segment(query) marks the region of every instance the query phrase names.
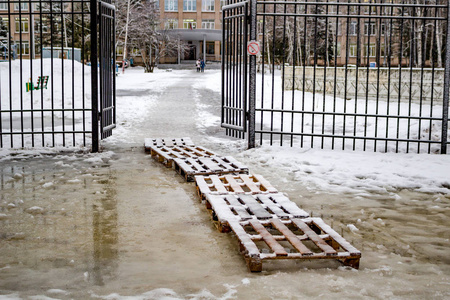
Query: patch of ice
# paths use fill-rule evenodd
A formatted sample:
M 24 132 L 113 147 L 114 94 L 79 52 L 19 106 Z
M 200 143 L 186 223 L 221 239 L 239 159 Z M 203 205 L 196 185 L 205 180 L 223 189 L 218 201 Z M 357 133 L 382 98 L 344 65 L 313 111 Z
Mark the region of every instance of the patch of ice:
M 250 280 L 247 278 L 243 278 L 245 279 L 242 279 L 241 283 L 242 281 L 242 284 L 246 285 L 250 284 Z

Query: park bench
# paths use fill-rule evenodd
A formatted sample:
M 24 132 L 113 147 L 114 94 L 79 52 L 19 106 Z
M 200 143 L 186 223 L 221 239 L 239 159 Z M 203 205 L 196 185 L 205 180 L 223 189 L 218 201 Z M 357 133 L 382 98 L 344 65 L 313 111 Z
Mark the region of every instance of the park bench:
M 30 81 L 26 83 L 26 92 L 28 92 L 32 90 L 47 89 L 47 87 L 49 76 L 38 76 L 36 86 L 34 86 L 30 78 Z

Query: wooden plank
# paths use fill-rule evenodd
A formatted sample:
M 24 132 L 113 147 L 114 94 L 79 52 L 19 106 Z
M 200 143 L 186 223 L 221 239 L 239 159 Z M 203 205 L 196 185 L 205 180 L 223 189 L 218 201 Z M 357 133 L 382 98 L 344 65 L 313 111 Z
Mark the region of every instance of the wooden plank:
M 288 198 L 282 194 L 280 193 L 276 193 L 278 194 L 270 194 L 269 197 L 275 201 L 278 204 L 286 211 L 290 214 L 297 218 L 305 218 L 309 217 L 309 214 L 305 211 L 301 209 L 293 202 Z
M 155 139 L 154 140 L 154 145 L 155 143 L 157 147 L 162 147 L 164 146 L 163 139 L 159 138 Z
M 239 193 L 245 193 L 245 192 L 242 188 L 240 184 L 236 181 L 233 175 L 225 175 L 224 178 L 226 182 L 229 186 L 232 192 Z
M 223 196 L 221 195 L 213 195 L 209 194 L 205 196 L 208 202 L 209 202 L 219 221 L 228 223 L 230 221 L 239 221 L 239 217 L 235 215 L 232 211 L 232 207 L 227 204 Z
M 259 182 L 261 186 L 261 190 L 266 191 L 270 193 L 278 193 L 277 189 L 272 186 L 267 180 L 262 177 L 264 176 L 258 175 L 253 175 L 258 181 Z
M 257 199 L 261 201 L 264 205 L 274 213 L 278 218 L 283 219 L 289 219 L 291 215 L 287 213 L 282 209 L 274 203 L 274 202 L 270 197 L 269 195 L 265 194 L 259 194 L 261 195 L 256 195 Z
M 223 183 L 219 177 L 220 176 L 214 175 L 210 175 L 210 177 L 209 177 L 212 182 L 218 193 L 225 194 L 229 192 L 227 188 L 225 187 Z
M 242 206 L 242 205 L 241 201 L 240 203 L 237 196 L 235 195 L 227 195 L 225 196 L 221 196 L 230 204 L 228 205 L 235 206 Z
M 325 252 L 327 256 L 335 255 L 338 253 L 322 239 L 309 227 L 306 223 L 299 219 L 293 219 L 292 222 L 302 231 L 310 238 L 310 240 L 314 242 L 321 250 Z
M 171 139 L 167 138 L 163 140 L 163 144 L 167 147 L 170 147 L 175 146 L 174 141 Z
M 183 139 L 181 138 L 174 138 L 174 141 L 175 145 L 180 146 L 184 144 Z
M 277 256 L 288 256 L 288 254 L 285 250 L 273 237 L 259 221 L 253 220 L 249 221 L 252 227 L 260 234 L 264 241 L 272 250 L 276 255 Z
M 239 176 L 243 181 L 245 185 L 249 188 L 251 193 L 253 194 L 257 194 L 262 192 L 262 191 L 258 185 L 254 182 L 250 175 L 242 174 L 244 175 Z
M 310 218 L 314 223 L 316 225 L 323 231 L 327 234 L 328 234 L 330 238 L 337 242 L 341 248 L 348 252 L 352 255 L 361 255 L 361 252 L 354 247 L 335 231 L 321 219 L 319 218 Z
M 263 208 L 261 204 L 256 201 L 255 198 L 250 195 L 239 195 L 239 197 L 247 206 L 250 212 L 254 214 L 257 218 L 262 220 L 264 219 L 268 219 L 272 218 L 272 215 Z
M 237 213 L 240 218 L 240 221 L 246 221 L 254 218 L 253 217 L 253 216 L 249 214 L 247 210 L 242 206 L 230 206 L 231 210 L 233 210 Z
M 241 243 L 241 244 L 245 249 L 248 255 L 252 257 L 259 257 L 261 253 L 256 245 L 245 231 L 243 227 L 236 221 L 229 222 L 229 224 L 232 231 L 234 232 Z
M 306 256 L 313 255 L 313 252 L 303 244 L 297 236 L 283 224 L 280 220 L 274 218 L 271 222 L 277 230 L 279 230 L 281 234 L 283 234 L 288 241 L 294 246 L 294 248 L 298 250 L 301 254 Z
M 217 173 L 221 173 L 219 172 L 224 171 L 224 168 L 218 165 L 214 160 L 214 159 L 206 157 L 201 157 L 197 160 L 201 163 L 199 164 L 203 164 L 205 168 L 212 172 Z

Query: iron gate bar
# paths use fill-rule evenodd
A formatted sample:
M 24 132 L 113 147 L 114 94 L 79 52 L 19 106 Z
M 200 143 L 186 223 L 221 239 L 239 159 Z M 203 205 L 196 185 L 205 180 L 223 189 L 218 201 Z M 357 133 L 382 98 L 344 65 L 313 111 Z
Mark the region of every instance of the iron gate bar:
M 447 152 L 447 145 L 450 144 L 447 140 L 449 115 L 448 117 L 449 109 L 449 104 L 450 82 L 450 36 L 449 38 L 450 30 L 450 1 L 447 8 L 447 36 L 446 53 L 445 66 L 444 93 L 443 106 L 442 129 L 442 135 L 441 133 L 442 140 L 441 149 L 441 153 L 446 154 Z

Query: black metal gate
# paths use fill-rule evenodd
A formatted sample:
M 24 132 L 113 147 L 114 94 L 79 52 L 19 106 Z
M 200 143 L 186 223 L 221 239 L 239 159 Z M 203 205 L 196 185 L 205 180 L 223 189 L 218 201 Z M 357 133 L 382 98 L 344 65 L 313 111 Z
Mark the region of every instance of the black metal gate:
M 248 2 L 238 2 L 240 3 L 230 4 L 222 7 L 222 28 L 223 32 L 222 49 L 222 106 L 221 121 L 222 127 L 227 128 L 227 134 L 231 136 L 243 138 L 244 134 L 247 130 L 247 99 L 248 69 L 246 50 L 246 46 L 248 38 Z
M 116 67 L 115 54 L 115 6 L 111 4 L 111 0 L 105 1 L 98 1 L 98 29 L 99 35 L 98 48 L 100 56 L 98 60 L 99 62 L 99 92 L 98 90 L 99 101 L 93 101 L 100 104 L 99 110 L 100 124 L 100 138 L 104 139 L 112 135 L 112 131 L 116 126 L 115 83 L 115 71 Z M 97 122 L 93 122 L 93 151 L 98 152 L 98 128 L 94 128 Z M 96 0 L 91 1 L 95 2 Z
M 257 6 L 254 10 L 249 10 L 250 32 L 255 29 L 256 35 L 248 39 L 260 41 L 261 55 L 249 60 L 248 103 L 247 107 L 249 147 L 255 144 L 256 136 L 261 143 L 308 147 L 388 152 L 408 152 L 447 153 L 450 149 L 448 126 L 450 73 L 450 42 L 448 38 L 450 5 L 447 0 L 371 0 L 362 2 L 357 0 L 313 1 L 266 1 L 248 0 L 248 7 Z M 225 88 L 231 89 L 234 84 L 224 81 Z M 234 44 L 238 40 L 227 41 Z
M 0 148 L 54 147 L 59 146 L 68 147 L 91 146 L 94 153 L 99 147 L 99 131 L 102 139 L 109 136 L 115 123 L 114 32 L 114 6 L 109 3 L 94 0 L 28 1 L 0 1 Z

